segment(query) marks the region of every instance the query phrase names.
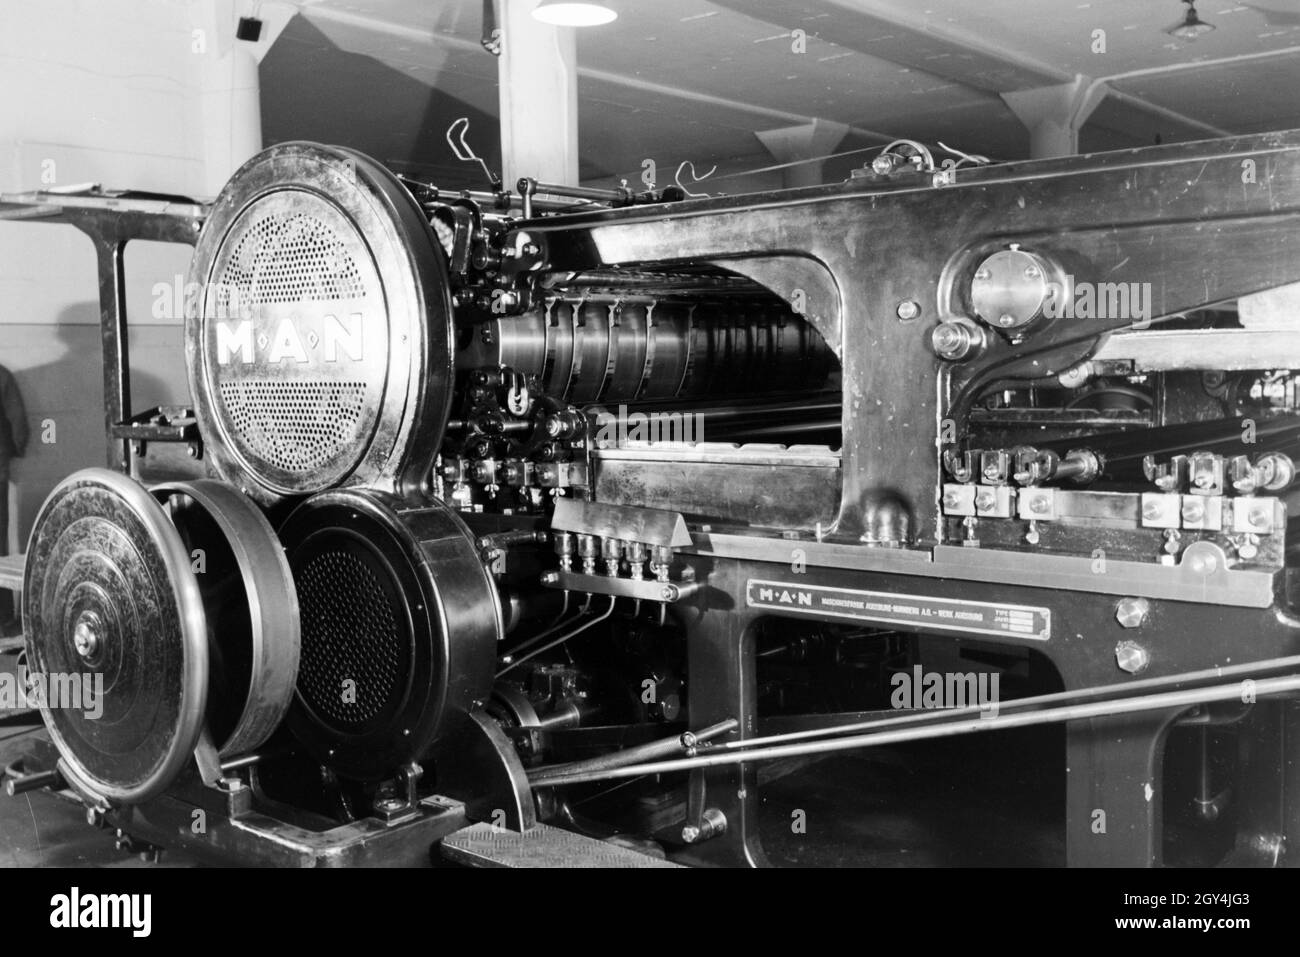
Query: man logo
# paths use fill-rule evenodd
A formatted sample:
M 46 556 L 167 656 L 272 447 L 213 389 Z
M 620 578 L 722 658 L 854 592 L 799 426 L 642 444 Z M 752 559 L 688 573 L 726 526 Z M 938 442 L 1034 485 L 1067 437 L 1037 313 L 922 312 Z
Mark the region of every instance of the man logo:
M 764 602 L 807 607 L 812 607 L 812 593 L 798 590 L 783 589 L 778 592 L 773 588 L 767 587 L 759 587 L 759 600 Z
M 247 366 L 255 361 L 257 350 L 263 350 L 266 363 L 281 363 L 287 361 L 305 363 L 310 362 L 308 348 L 320 347 L 322 361 L 329 363 L 339 362 L 341 357 L 360 362 L 364 356 L 364 326 L 362 313 L 354 313 L 342 319 L 330 313 L 322 317 L 320 336 L 313 331 L 306 335 L 306 344 L 294 320 L 287 318 L 280 321 L 272 336 L 255 336 L 254 323 L 248 319 L 233 323 L 219 321 L 214 325 L 218 365 L 224 366 L 236 361 Z

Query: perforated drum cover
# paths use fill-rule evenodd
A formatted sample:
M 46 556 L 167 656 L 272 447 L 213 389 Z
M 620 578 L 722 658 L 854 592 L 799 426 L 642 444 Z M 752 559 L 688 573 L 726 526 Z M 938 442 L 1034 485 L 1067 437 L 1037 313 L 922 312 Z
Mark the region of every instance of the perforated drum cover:
M 164 512 L 144 488 L 122 474 L 90 468 L 71 476 L 54 489 L 38 514 L 28 546 L 24 578 L 23 613 L 30 673 L 43 683 L 42 717 L 74 780 L 103 799 L 120 803 L 140 803 L 161 792 L 189 760 L 200 733 L 208 686 L 207 634 L 199 591 L 188 553 Z M 81 688 L 80 701 L 68 690 Z
M 439 502 L 402 502 L 371 492 L 349 490 L 321 493 L 298 506 L 279 530 L 297 588 L 301 619 L 301 655 L 295 703 L 289 714 L 289 726 L 317 760 L 347 777 L 375 780 L 425 756 L 455 715 L 483 703 L 490 691 L 497 643 L 502 632 L 502 614 L 496 586 L 479 558 L 472 535 L 458 516 Z
M 419 207 L 396 178 L 370 159 L 342 148 L 288 142 L 257 155 L 234 175 L 214 206 L 197 244 L 188 284 L 186 340 L 187 365 L 200 428 L 216 472 L 264 503 L 344 485 L 396 489 L 419 479 L 430 467 L 446 424 L 452 384 L 451 304 L 443 253 Z

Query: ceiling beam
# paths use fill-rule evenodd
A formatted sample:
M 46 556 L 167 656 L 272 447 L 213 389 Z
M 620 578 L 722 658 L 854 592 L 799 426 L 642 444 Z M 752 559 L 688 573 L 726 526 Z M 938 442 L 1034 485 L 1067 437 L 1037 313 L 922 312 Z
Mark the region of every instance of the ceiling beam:
M 752 116 L 759 121 L 785 125 L 803 124 L 818 120 L 817 116 L 766 107 L 760 104 L 713 95 L 681 87 L 657 83 L 613 72 L 578 66 L 578 75 L 634 91 L 727 109 Z M 302 9 L 302 13 L 309 21 L 333 23 L 399 38 L 408 43 L 427 45 L 434 48 L 441 46 L 487 56 L 478 42 L 449 34 L 432 32 L 364 15 L 313 4 Z M 895 135 L 858 126 L 849 126 L 847 133 L 886 144 L 899 138 Z
M 776 26 L 791 28 L 808 15 L 825 14 L 829 7 L 835 15 L 852 18 L 853 23 L 838 22 L 831 43 L 994 96 L 1076 83 L 1076 76 L 1025 52 L 958 29 L 910 21 L 888 0 L 739 0 L 711 0 L 716 5 Z M 1125 105 L 1202 134 L 1225 137 L 1232 134 L 1136 95 L 1115 90 L 1110 82 L 1128 74 L 1092 80 L 1078 106 L 1089 103 L 1088 115 L 1110 95 Z M 1206 65 L 1209 61 L 1176 65 L 1187 70 Z M 1166 68 L 1137 72 L 1149 76 Z

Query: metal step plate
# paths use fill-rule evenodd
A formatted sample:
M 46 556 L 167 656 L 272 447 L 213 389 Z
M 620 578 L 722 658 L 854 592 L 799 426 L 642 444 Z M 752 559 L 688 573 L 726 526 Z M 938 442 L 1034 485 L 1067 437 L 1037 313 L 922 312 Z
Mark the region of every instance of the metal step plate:
M 521 833 L 482 822 L 451 834 L 442 841 L 442 855 L 449 861 L 475 867 L 530 868 L 672 868 L 682 866 L 637 851 L 543 824 Z

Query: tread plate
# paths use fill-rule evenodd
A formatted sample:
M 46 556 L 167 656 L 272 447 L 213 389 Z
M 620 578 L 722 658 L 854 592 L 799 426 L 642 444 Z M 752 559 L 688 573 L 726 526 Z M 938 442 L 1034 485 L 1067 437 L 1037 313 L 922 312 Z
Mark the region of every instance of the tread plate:
M 442 854 L 448 860 L 465 865 L 479 867 L 527 868 L 673 868 L 682 866 L 641 852 L 540 823 L 526 832 L 517 832 L 482 822 L 450 834 L 442 843 Z

